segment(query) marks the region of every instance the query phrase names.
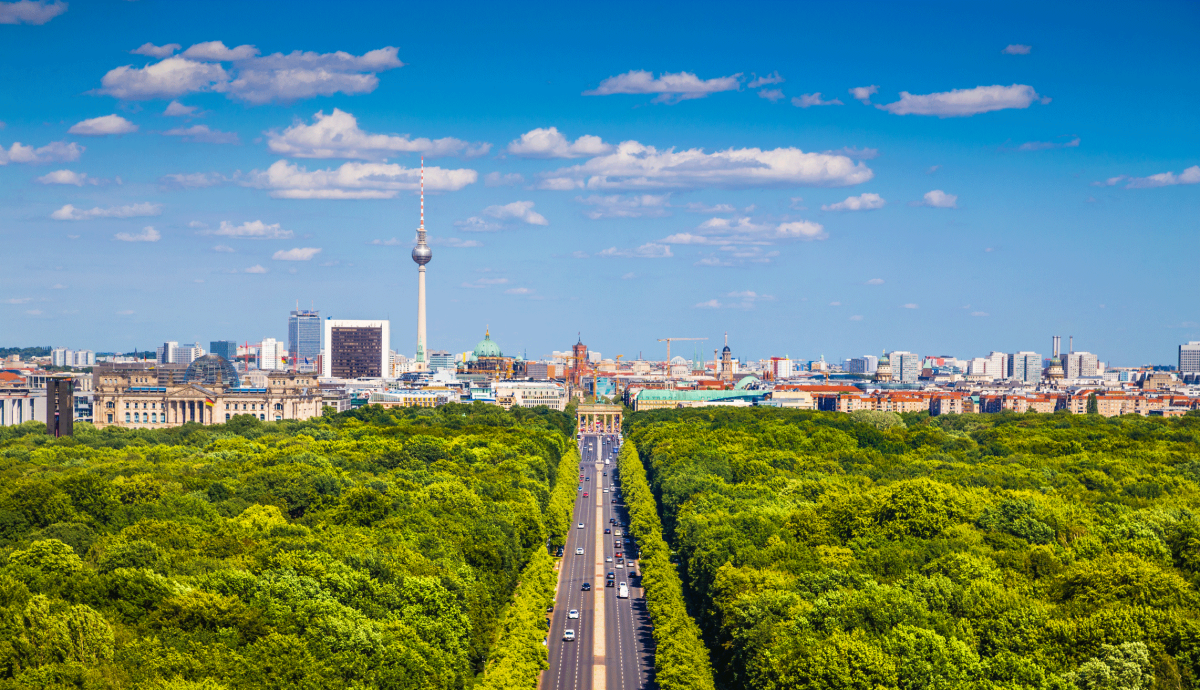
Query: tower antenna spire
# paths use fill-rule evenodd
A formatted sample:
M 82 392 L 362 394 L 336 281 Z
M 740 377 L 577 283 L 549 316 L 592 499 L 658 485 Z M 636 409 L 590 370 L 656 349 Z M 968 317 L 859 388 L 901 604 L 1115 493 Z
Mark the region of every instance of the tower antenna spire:
M 423 154 L 420 160 L 421 161 L 420 174 L 420 228 L 424 230 L 424 177 Z
M 420 224 L 417 230 L 417 243 L 412 252 L 412 259 L 418 266 L 418 310 L 416 362 L 418 369 L 422 371 L 426 370 L 427 361 L 425 280 L 426 266 L 432 258 L 432 253 L 427 243 L 427 237 L 424 222 L 424 167 L 422 155 L 420 171 Z

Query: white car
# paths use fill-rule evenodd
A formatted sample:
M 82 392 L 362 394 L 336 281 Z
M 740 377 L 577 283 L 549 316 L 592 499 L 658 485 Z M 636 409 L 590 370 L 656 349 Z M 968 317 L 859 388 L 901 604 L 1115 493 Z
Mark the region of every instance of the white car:
M 585 552 L 583 547 L 577 547 L 575 551 L 576 556 L 577 555 L 583 555 Z
M 624 567 L 623 563 L 618 562 L 617 564 L 616 562 L 616 568 L 624 568 Z
M 613 561 L 612 557 L 606 557 L 606 562 L 611 562 Z
M 568 611 L 568 619 L 579 619 L 579 611 L 573 609 Z
M 578 529 L 584 529 L 584 523 L 578 523 L 577 526 Z
M 608 493 L 609 491 L 609 489 L 608 488 L 604 488 L 602 491 L 605 493 Z
M 576 634 L 574 629 L 567 629 L 564 631 L 563 640 L 566 641 L 574 641 L 576 638 Z

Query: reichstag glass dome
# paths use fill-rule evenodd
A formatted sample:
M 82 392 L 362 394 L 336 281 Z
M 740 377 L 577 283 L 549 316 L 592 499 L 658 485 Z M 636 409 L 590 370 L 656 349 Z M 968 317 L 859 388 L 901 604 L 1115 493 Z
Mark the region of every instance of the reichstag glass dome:
M 237 388 L 240 384 L 239 376 L 233 366 L 221 356 L 213 354 L 208 354 L 193 361 L 186 370 L 183 379 L 185 383 L 196 383 L 209 386 L 218 385 Z

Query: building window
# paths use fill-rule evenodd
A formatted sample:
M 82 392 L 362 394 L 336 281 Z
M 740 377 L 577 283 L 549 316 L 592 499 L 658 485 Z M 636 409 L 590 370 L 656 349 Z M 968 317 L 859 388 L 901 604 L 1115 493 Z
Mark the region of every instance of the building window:
M 264 414 L 260 414 L 260 420 L 265 421 L 265 416 Z
M 279 421 L 282 419 L 281 415 L 276 415 L 275 417 L 275 421 Z
M 226 413 L 225 416 L 225 420 L 228 421 L 229 421 L 231 417 L 229 413 Z
M 130 413 L 126 412 L 128 413 L 125 413 L 125 421 L 126 423 L 130 422 Z
M 140 413 L 135 412 L 133 421 L 136 422 L 140 422 Z
M 282 403 L 276 403 L 274 408 L 278 411 L 282 411 L 283 407 Z
M 107 422 L 112 424 L 113 420 L 113 415 L 114 414 L 110 413 L 107 416 Z
M 106 403 L 106 408 L 111 409 L 115 407 L 115 403 L 111 401 L 110 401 Z
M 130 403 L 128 402 L 125 403 L 125 408 L 128 409 L 130 408 Z

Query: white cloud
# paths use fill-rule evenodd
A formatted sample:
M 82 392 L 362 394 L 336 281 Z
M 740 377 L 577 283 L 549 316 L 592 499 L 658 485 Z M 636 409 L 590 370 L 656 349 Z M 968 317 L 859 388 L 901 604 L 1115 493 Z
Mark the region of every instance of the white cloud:
M 605 154 L 613 150 L 613 146 L 602 141 L 601 137 L 590 135 L 583 135 L 571 142 L 553 126 L 549 128 L 538 128 L 522 134 L 520 138 L 509 143 L 507 151 L 515 155 L 532 158 L 573 158 Z
M 903 305 L 903 308 L 908 309 L 917 309 L 918 305 L 915 303 L 907 303 Z
M 20 0 L 16 2 L 0 2 L 0 24 L 19 24 L 42 25 L 67 11 L 68 3 L 57 0 L 51 4 L 38 0 Z
M 769 100 L 774 103 L 786 97 L 781 89 L 763 89 L 758 91 L 758 96 Z
M 188 117 L 195 116 L 199 109 L 197 106 L 186 106 L 173 99 L 164 111 L 164 116 L 181 117 Z
M 584 212 L 584 215 L 593 220 L 605 218 L 661 217 L 667 215 L 666 207 L 669 195 L 618 195 L 591 195 L 587 197 L 575 197 L 576 202 L 592 207 Z
M 844 105 L 841 101 L 836 98 L 829 100 L 822 100 L 820 92 L 809 94 L 803 94 L 799 97 L 792 98 L 792 104 L 797 107 L 804 108 L 815 106 Z
M 724 218 L 714 217 L 701 224 L 695 232 L 675 233 L 663 239 L 663 243 L 727 246 L 731 248 L 736 245 L 769 245 L 781 241 L 794 240 L 809 241 L 826 239 L 828 235 L 821 224 L 810 221 L 793 221 L 776 224 L 756 224 L 748 216 L 732 220 Z
M 286 55 L 281 53 L 260 57 L 253 46 L 226 47 L 219 41 L 195 44 L 183 53 L 140 68 L 128 65 L 110 70 L 102 79 L 102 88 L 97 92 L 128 100 L 178 97 L 188 93 L 211 91 L 225 93 L 227 97 L 253 104 L 284 102 L 321 95 L 370 93 L 378 86 L 377 72 L 404 66 L 397 58 L 398 48 L 387 47 L 356 56 L 341 51 L 323 54 L 295 51 Z M 220 62 L 232 62 L 232 71 L 227 71 Z
M 932 190 L 924 195 L 921 205 L 938 208 L 956 208 L 957 195 L 948 194 L 941 190 Z
M 778 71 L 774 71 L 773 73 L 764 77 L 759 77 L 755 74 L 755 78 L 747 85 L 748 88 L 753 89 L 763 86 L 773 84 L 782 83 L 786 80 L 779 75 Z
M 773 301 L 776 299 L 771 295 L 759 294 L 754 291 L 736 291 L 728 293 L 728 297 L 734 298 L 737 302 L 724 305 L 730 308 L 745 309 L 753 309 L 756 303 L 766 301 Z
M 116 312 L 117 315 L 121 315 L 126 316 L 131 315 L 135 313 L 134 310 L 122 310 Z
M 195 228 L 205 228 L 209 227 L 208 224 L 201 221 L 191 221 L 188 223 L 188 227 Z
M 854 321 L 862 321 L 864 316 L 860 315 L 853 315 L 849 317 L 849 320 Z
M 504 290 L 506 294 L 521 295 L 526 295 L 534 293 L 533 289 L 521 287 Z
M 656 79 L 650 71 L 634 70 L 629 72 L 603 80 L 596 89 L 583 92 L 583 95 L 642 94 L 660 94 L 652 101 L 664 103 L 674 103 L 678 101 L 705 97 L 711 93 L 740 89 L 741 73 L 725 77 L 702 80 L 692 73 L 684 72 L 671 74 L 666 72 Z
M 1080 146 L 1080 137 L 1075 137 L 1067 141 L 1049 142 L 1034 141 L 1026 142 L 1019 146 L 1017 150 L 1024 151 L 1034 151 L 1063 148 L 1072 148 Z
M 143 55 L 159 59 L 165 58 L 172 55 L 181 48 L 180 44 L 173 43 L 160 46 L 156 46 L 152 43 L 148 42 L 136 49 L 129 51 L 132 54 Z
M 69 286 L 59 283 L 55 283 L 57 284 L 52 285 L 50 289 L 67 289 L 68 287 Z
M 464 282 L 459 286 L 463 288 L 474 289 L 483 289 L 494 286 L 507 284 L 510 281 L 506 278 L 479 278 L 472 282 Z
M 230 178 L 217 172 L 210 173 L 168 174 L 159 179 L 159 185 L 165 188 L 183 189 L 204 188 L 234 181 L 240 178 L 240 172 Z
M 974 317 L 985 317 L 989 315 L 987 312 L 979 311 L 975 311 L 970 313 L 970 315 Z
M 694 307 L 696 308 L 717 309 L 722 306 L 720 302 L 716 299 L 711 299 L 704 302 L 697 303 Z
M 245 60 L 256 56 L 260 53 L 254 46 L 244 45 L 231 49 L 226 47 L 221 41 L 210 41 L 192 45 L 183 53 L 182 57 L 199 60 L 220 62 Z
M 871 86 L 859 87 L 853 87 L 848 90 L 852 97 L 864 104 L 870 104 L 871 95 L 878 93 L 878 85 L 869 85 Z
M 320 248 L 315 248 L 308 247 L 304 248 L 295 248 L 288 250 L 280 250 L 275 252 L 272 256 L 273 260 L 288 261 L 309 261 L 323 250 Z
M 1128 176 L 1120 175 L 1121 176 L 1112 177 L 1102 181 L 1091 182 L 1091 186 L 1105 187 L 1106 186 L 1114 186 L 1125 180 L 1130 179 Z
M 683 207 L 687 212 L 706 213 L 734 213 L 737 209 L 733 206 L 729 204 L 722 204 L 710 205 L 699 202 L 690 202 Z
M 51 218 L 57 220 L 87 220 L 97 218 L 124 218 L 144 216 L 156 216 L 160 214 L 162 209 L 161 205 L 148 202 L 144 202 L 125 206 L 104 208 L 96 207 L 90 210 L 79 209 L 69 204 L 65 205 L 51 214 Z
M 322 111 L 316 113 L 312 124 L 297 122 L 282 132 L 272 130 L 267 132 L 268 148 L 274 153 L 303 158 L 341 158 L 383 160 L 398 153 L 418 152 L 430 156 L 460 155 L 490 148 L 490 144 L 471 146 L 468 142 L 453 138 L 431 140 L 427 138 L 412 139 L 407 135 L 370 134 L 358 128 L 356 117 L 335 107 L 329 116 Z
M 533 210 L 534 202 L 530 201 L 518 201 L 503 205 L 493 205 L 483 209 L 482 214 L 495 219 L 502 220 L 515 219 L 531 225 L 548 225 L 548 221 L 540 214 Z M 465 230 L 474 231 L 492 231 L 502 229 L 502 224 L 492 223 L 479 217 L 471 217 L 463 221 L 455 223 Z
M 865 147 L 861 149 L 855 147 L 847 146 L 839 149 L 825 151 L 822 153 L 833 155 L 841 155 L 860 160 L 870 160 L 878 157 L 879 153 L 878 149 Z
M 481 242 L 474 240 L 464 240 L 454 237 L 449 237 L 445 238 L 431 238 L 430 244 L 441 246 L 446 246 L 454 248 L 471 248 L 483 246 Z
M 370 242 L 371 245 L 390 246 L 399 246 L 404 244 L 397 239 L 393 237 L 392 239 L 386 240 L 375 239 Z
M 877 278 L 873 278 L 866 281 L 865 285 L 881 285 L 885 283 L 884 279 Z
M 156 242 L 161 239 L 161 235 L 153 226 L 146 226 L 141 233 L 133 234 L 124 232 L 115 234 L 114 238 L 119 241 L 130 242 Z
M 393 198 L 400 190 L 417 190 L 420 182 L 420 168 L 405 168 L 398 164 L 348 162 L 335 169 L 309 170 L 281 159 L 264 171 L 253 170 L 242 184 L 246 186 L 270 190 L 270 195 L 275 198 L 310 199 L 374 199 Z M 457 191 L 477 180 L 477 171 L 469 169 L 445 169 L 428 166 L 425 170 L 425 186 L 428 191 Z
M 52 172 L 35 179 L 42 184 L 54 184 L 83 186 L 84 184 L 97 185 L 103 182 L 95 178 L 91 177 L 86 173 L 77 173 L 70 170 L 65 169 Z
M 217 245 L 213 247 L 213 251 L 220 253 L 234 253 L 235 251 L 232 247 L 225 245 Z
M 185 141 L 202 143 L 225 144 L 235 144 L 240 143 L 238 135 L 232 132 L 225 132 L 210 129 L 207 125 L 195 125 L 188 128 L 175 128 L 162 132 L 166 136 L 175 136 L 182 137 Z
M 832 301 L 834 302 L 830 302 L 830 306 L 841 306 L 841 302 L 839 301 Z
M 749 187 L 782 185 L 843 186 L 863 183 L 875 175 L 863 162 L 856 163 L 846 156 L 804 152 L 796 147 L 761 150 L 757 148 L 729 149 L 708 154 L 701 149 L 678 151 L 670 149 L 664 151 L 632 141 L 621 142 L 614 153 L 593 158 L 582 164 L 546 173 L 541 187 L 545 189 L 654 189 L 710 187 Z
M 940 117 L 961 117 L 1005 109 L 1027 109 L 1036 99 L 1044 104 L 1050 102 L 1049 98 L 1039 96 L 1031 86 L 1014 84 L 1010 86 L 993 85 L 922 95 L 915 95 L 905 91 L 900 92 L 901 99 L 893 103 L 875 107 L 899 115 L 932 115 Z
M 1010 44 L 1002 50 L 1002 54 L 1017 55 L 1029 55 L 1032 49 L 1031 45 L 1018 44 Z
M 650 242 L 642 245 L 634 249 L 619 249 L 616 247 L 611 247 L 602 251 L 597 253 L 597 256 L 604 257 L 645 258 L 669 258 L 673 256 L 670 247 L 664 244 Z
M 1112 178 L 1104 184 L 1108 185 L 1115 184 L 1114 180 L 1118 181 L 1128 180 L 1127 189 L 1147 188 L 1200 183 L 1200 165 L 1195 165 L 1184 170 L 1178 175 L 1172 172 L 1167 172 L 1145 177 L 1126 177 Z
M 849 211 L 872 210 L 882 208 L 885 204 L 885 200 L 879 195 L 875 193 L 864 193 L 858 196 L 851 196 L 841 202 L 827 205 L 822 205 L 821 209 L 825 211 Z
M 485 185 L 489 187 L 510 186 L 521 184 L 525 182 L 525 178 L 520 173 L 514 173 L 502 174 L 498 172 L 493 172 L 485 175 Z
M 221 65 L 199 62 L 176 56 L 139 68 L 128 65 L 113 69 L 104 75 L 98 93 L 110 95 L 123 100 L 142 100 L 160 98 L 174 98 L 188 93 L 221 90 L 228 80 L 228 75 Z
M 24 297 L 26 298 L 9 298 L 4 300 L 4 303 L 9 304 L 22 304 L 27 303 L 32 301 L 32 298 Z
M 114 114 L 85 120 L 72 126 L 67 132 L 71 134 L 91 136 L 97 136 L 123 134 L 134 132 L 138 130 L 138 126 L 120 116 Z
M 636 278 L 636 274 L 633 272 L 629 272 L 624 274 L 620 277 L 624 280 L 628 280 Z
M 244 273 L 257 274 L 264 274 L 268 272 L 268 270 L 260 265 L 256 265 L 245 269 Z
M 68 162 L 77 160 L 86 148 L 73 142 L 57 141 L 36 149 L 31 146 L 27 146 L 15 141 L 7 151 L 0 145 L 0 165 L 11 163 L 43 164 L 53 162 Z
M 280 223 L 266 224 L 260 220 L 244 222 L 240 225 L 235 225 L 223 220 L 217 230 L 203 233 L 240 239 L 291 239 L 294 233 L 290 230 L 282 230 Z

